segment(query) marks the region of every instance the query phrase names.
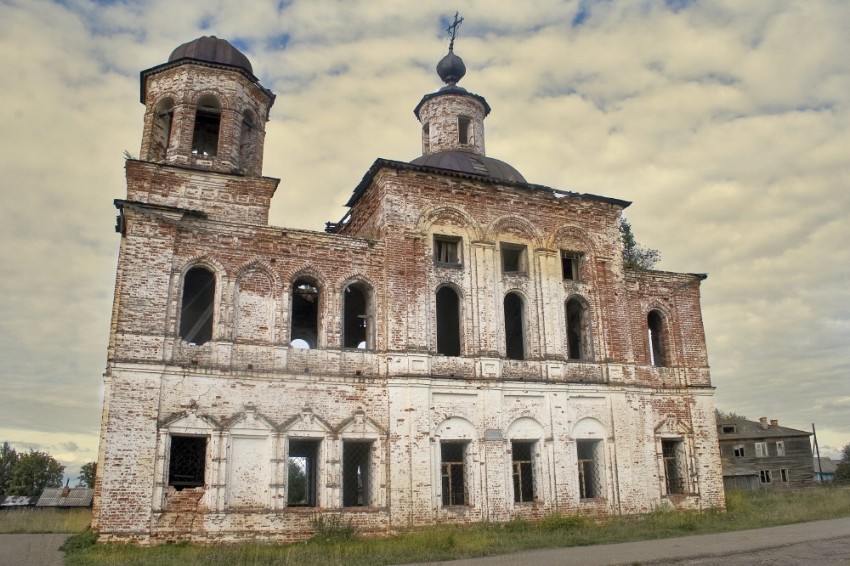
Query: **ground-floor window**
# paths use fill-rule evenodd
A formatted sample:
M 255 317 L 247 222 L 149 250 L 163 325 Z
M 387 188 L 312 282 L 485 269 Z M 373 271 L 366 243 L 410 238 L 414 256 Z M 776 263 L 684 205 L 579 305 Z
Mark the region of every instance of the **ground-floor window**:
M 764 484 L 768 484 L 772 483 L 772 475 L 771 470 L 760 470 L 759 473 L 760 483 Z
M 599 440 L 577 440 L 576 442 L 580 496 L 581 499 L 593 499 L 603 497 L 602 487 L 603 469 L 601 464 L 602 460 L 601 450 L 603 443 Z
M 685 469 L 684 444 L 682 440 L 678 439 L 662 439 L 662 451 L 667 494 L 680 494 L 685 493 L 685 480 L 686 476 Z
M 369 496 L 371 479 L 370 475 L 372 442 L 366 441 L 344 441 L 343 446 L 342 469 L 342 491 L 344 507 L 369 506 L 371 502 Z
M 320 444 L 320 440 L 289 440 L 287 499 L 287 506 L 300 506 L 311 507 L 317 505 L 317 499 L 318 457 Z
M 780 469 L 781 480 L 784 484 L 789 482 L 789 476 L 788 469 Z
M 442 501 L 443 506 L 456 506 L 468 504 L 468 498 L 466 484 L 465 457 L 467 442 L 444 442 L 440 444 L 441 454 L 441 467 Z
M 514 497 L 514 502 L 526 502 L 533 501 L 534 497 L 534 487 L 533 464 L 532 455 L 534 446 L 534 442 L 522 441 L 511 441 L 512 459 L 512 473 Z
M 204 486 L 206 456 L 207 436 L 171 436 L 170 441 L 169 464 L 168 485 L 174 487 L 179 491 L 187 487 L 191 488 Z

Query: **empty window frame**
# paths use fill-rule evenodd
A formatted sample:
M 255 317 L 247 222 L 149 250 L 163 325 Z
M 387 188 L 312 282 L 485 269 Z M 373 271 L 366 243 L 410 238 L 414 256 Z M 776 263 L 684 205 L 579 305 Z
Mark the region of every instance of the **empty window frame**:
M 504 314 L 506 349 L 506 357 L 510 359 L 519 360 L 525 359 L 524 328 L 524 306 L 522 298 L 517 293 L 511 292 L 506 295 L 504 301 Z
M 769 455 L 767 442 L 755 442 L 755 452 L 757 457 L 768 457 Z
M 155 108 L 155 113 L 153 122 L 152 143 L 151 151 L 153 159 L 165 159 L 170 142 L 171 131 L 174 108 L 174 103 L 173 99 L 169 97 L 158 102 Z
M 458 294 L 454 289 L 446 285 L 439 288 L 436 294 L 436 309 L 437 353 L 448 356 L 457 356 L 461 355 L 460 300 Z
M 576 443 L 580 497 L 582 499 L 594 499 L 602 497 L 603 474 L 602 463 L 602 440 L 577 440 Z
M 470 117 L 458 116 L 458 144 L 467 145 L 472 143 L 472 121 Z
M 315 507 L 317 503 L 318 481 L 318 459 L 321 440 L 290 440 L 289 442 L 288 464 L 287 469 L 288 474 L 287 487 L 287 506 Z
M 665 344 L 664 328 L 665 323 L 663 314 L 660 311 L 654 310 L 648 313 L 647 319 L 648 333 L 650 345 L 650 364 L 654 366 L 661 367 L 667 366 L 668 362 Z
M 441 235 L 434 235 L 434 260 L 436 264 L 443 266 L 459 266 L 462 264 L 461 245 L 461 238 L 457 237 Z
M 191 153 L 200 157 L 213 157 L 217 155 L 221 117 L 221 107 L 217 97 L 210 95 L 200 97 L 196 110 Z
M 779 456 L 785 456 L 785 448 L 784 441 L 777 441 L 776 444 L 776 455 Z
M 736 432 L 736 426 L 734 425 L 722 425 L 721 428 L 721 433 L 724 434 L 735 434 Z
M 515 244 L 501 243 L 501 249 L 502 269 L 504 274 L 523 274 L 527 273 L 527 267 L 526 246 Z
M 514 502 L 519 503 L 533 501 L 535 497 L 533 463 L 533 455 L 535 443 L 530 441 L 511 441 L 512 461 L 512 475 L 514 498 Z
M 735 458 L 745 457 L 745 448 L 743 444 L 738 444 L 740 445 L 735 445 L 733 448 L 733 453 Z
M 784 483 L 788 483 L 789 481 L 789 470 L 784 468 L 780 470 L 781 481 Z
M 664 467 L 667 494 L 680 494 L 685 493 L 685 477 L 686 479 L 684 460 L 684 444 L 682 440 L 672 439 L 662 439 L 662 455 Z
M 467 442 L 441 442 L 440 447 L 441 455 L 442 506 L 459 506 L 468 504 L 468 496 L 466 484 L 466 478 L 465 459 Z
M 203 436 L 170 436 L 170 443 L 168 477 L 168 485 L 174 487 L 178 492 L 184 488 L 192 488 L 204 486 L 206 457 L 207 437 Z
M 369 287 L 361 282 L 356 282 L 347 286 L 343 293 L 343 348 L 372 349 L 370 306 L 371 294 Z
M 563 251 L 562 249 L 561 255 L 562 276 L 563 280 L 579 281 L 579 262 L 581 258 L 581 254 L 575 252 Z
M 316 282 L 309 278 L 299 278 L 292 284 L 292 296 L 290 342 L 293 347 L 306 348 L 317 348 L 318 342 L 319 304 L 320 292 Z
M 590 359 L 590 350 L 587 307 L 582 301 L 574 297 L 568 300 L 566 304 L 566 313 L 567 341 L 568 359 L 577 360 L 583 360 Z
M 214 302 L 215 298 L 215 275 L 204 267 L 193 267 L 187 271 L 184 277 L 179 332 L 181 338 L 187 342 L 198 345 L 206 343 L 212 339 Z
M 427 155 L 430 151 L 430 130 L 429 123 L 425 123 L 422 127 L 422 143 L 423 155 Z
M 772 475 L 771 470 L 760 470 L 759 475 L 760 483 L 764 484 L 768 484 L 772 483 Z
M 371 463 L 372 441 L 343 441 L 342 470 L 342 485 L 343 507 L 349 507 L 370 506 L 371 477 Z

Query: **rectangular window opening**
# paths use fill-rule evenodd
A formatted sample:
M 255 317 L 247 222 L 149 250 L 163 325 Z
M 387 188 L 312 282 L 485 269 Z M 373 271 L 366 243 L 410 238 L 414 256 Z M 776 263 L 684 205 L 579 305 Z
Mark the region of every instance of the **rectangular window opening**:
M 766 442 L 756 442 L 755 447 L 756 457 L 768 457 L 769 453 L 768 451 L 768 447 Z
M 468 504 L 468 499 L 465 474 L 465 455 L 467 443 L 459 442 L 448 442 L 440 444 L 441 454 L 441 467 L 442 501 L 443 506 L 460 506 Z
M 317 473 L 319 448 L 321 440 L 290 440 L 288 459 L 287 506 L 293 507 L 313 507 L 317 505 Z
M 437 264 L 450 265 L 456 266 L 461 264 L 461 239 L 457 237 L 436 235 L 434 239 L 434 260 Z
M 527 269 L 526 246 L 522 245 L 501 243 L 501 253 L 503 273 L 526 273 Z
M 736 433 L 736 426 L 734 425 L 722 425 L 722 433 L 725 434 L 732 434 Z
M 580 494 L 580 499 L 594 499 L 602 497 L 601 484 L 602 486 L 602 472 L 600 464 L 600 459 L 601 440 L 577 440 L 576 443 L 578 466 L 578 471 Z
M 581 254 L 567 251 L 561 251 L 561 256 L 562 276 L 564 280 L 579 281 L 579 261 L 581 258 Z
M 772 477 L 771 470 L 759 470 L 760 483 L 767 484 L 772 483 Z
M 533 461 L 532 457 L 534 446 L 534 442 L 519 442 L 511 441 L 512 459 L 512 473 L 514 496 L 514 503 L 529 502 L 534 500 L 534 488 Z
M 470 138 L 471 120 L 470 118 L 461 116 L 462 117 L 458 117 L 458 140 L 459 144 L 470 144 Z
M 177 491 L 187 488 L 202 487 L 204 483 L 206 457 L 207 437 L 193 436 L 172 436 L 170 441 L 168 485 L 175 487 Z
M 745 452 L 744 445 L 740 444 L 742 445 L 735 445 L 734 448 L 734 457 L 739 458 L 739 457 L 743 457 L 745 456 Z
M 662 440 L 662 453 L 664 464 L 664 468 L 666 479 L 667 494 L 681 494 L 685 493 L 685 485 L 684 448 L 682 440 Z
M 784 441 L 777 441 L 776 444 L 776 448 L 777 456 L 785 456 L 785 450 Z
M 789 473 L 788 469 L 780 469 L 781 480 L 784 484 L 789 482 Z
M 371 473 L 371 463 L 372 441 L 345 441 L 343 445 L 342 473 L 343 503 L 343 507 L 358 507 L 370 505 Z

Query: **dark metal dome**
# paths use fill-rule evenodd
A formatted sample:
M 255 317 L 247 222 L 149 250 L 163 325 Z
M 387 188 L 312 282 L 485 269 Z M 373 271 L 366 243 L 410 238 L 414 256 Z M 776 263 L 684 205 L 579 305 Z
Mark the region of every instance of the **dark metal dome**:
M 413 160 L 411 164 L 457 171 L 468 174 L 480 175 L 500 180 L 527 183 L 524 177 L 512 166 L 500 160 L 468 152 L 453 150 L 449 150 L 425 155 Z
M 452 85 L 456 84 L 466 74 L 466 68 L 462 59 L 450 50 L 448 54 L 440 60 L 437 65 L 436 70 L 441 79 L 447 84 Z
M 174 50 L 169 57 L 168 62 L 186 58 L 226 65 L 240 68 L 253 75 L 252 65 L 247 57 L 226 40 L 211 36 L 204 36 L 181 45 Z

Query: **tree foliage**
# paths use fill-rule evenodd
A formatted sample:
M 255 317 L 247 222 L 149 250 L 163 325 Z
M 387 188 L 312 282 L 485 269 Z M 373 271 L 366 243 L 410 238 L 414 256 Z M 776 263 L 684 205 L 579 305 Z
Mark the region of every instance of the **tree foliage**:
M 95 479 L 97 466 L 96 462 L 88 462 L 81 467 L 80 474 L 78 478 L 78 487 L 94 488 Z
M 623 244 L 623 258 L 625 266 L 645 270 L 652 270 L 661 258 L 660 252 L 656 249 L 650 249 L 638 243 L 635 238 L 630 224 L 626 218 L 622 216 L 620 218 L 620 231 Z
M 65 467 L 47 453 L 30 450 L 30 452 L 20 455 L 12 473 L 8 490 L 10 494 L 28 496 L 39 496 L 46 487 L 61 487 Z
M 846 444 L 841 451 L 842 457 L 836 468 L 835 477 L 835 481 L 846 482 L 850 482 L 850 443 Z
M 715 411 L 716 418 L 718 421 L 721 420 L 729 421 L 736 420 L 748 420 L 746 416 L 738 414 L 732 411 L 725 411 L 716 408 Z
M 13 470 L 18 461 L 19 457 L 16 451 L 8 442 L 4 442 L 0 451 L 0 495 L 6 495 L 8 493 L 8 487 L 11 480 Z

